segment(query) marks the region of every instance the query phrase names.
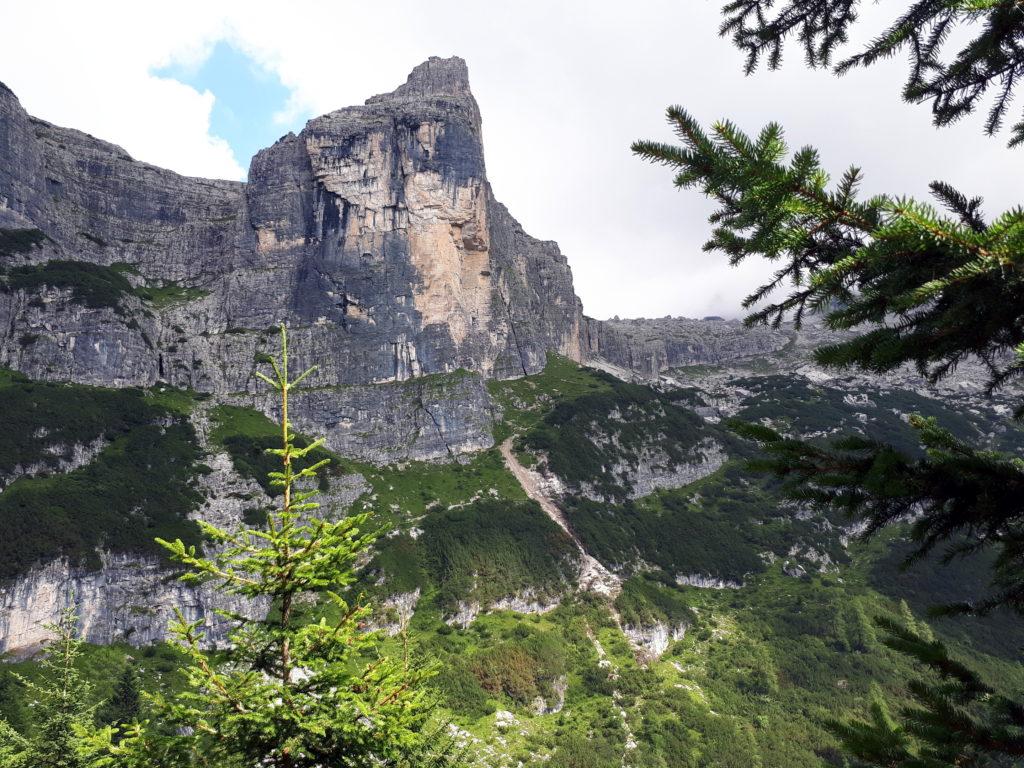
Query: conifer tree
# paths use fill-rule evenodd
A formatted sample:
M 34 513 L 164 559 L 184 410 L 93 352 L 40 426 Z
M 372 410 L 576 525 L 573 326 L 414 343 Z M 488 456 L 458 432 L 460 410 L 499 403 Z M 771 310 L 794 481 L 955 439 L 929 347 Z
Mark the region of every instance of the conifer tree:
M 880 195 L 862 201 L 857 194 L 862 173 L 852 167 L 833 189 L 814 149 L 804 148 L 786 162 L 787 150 L 780 126 L 770 124 L 754 139 L 729 122 L 716 123 L 709 134 L 679 106 L 668 110 L 683 147 L 639 141 L 633 149 L 643 157 L 677 167 L 676 185 L 699 188 L 721 205 L 711 218 L 715 228 L 705 250 L 725 252 L 733 265 L 753 255 L 781 263 L 772 280 L 747 297 L 744 307 L 759 305 L 746 322 L 778 325 L 790 316 L 799 328 L 807 313 L 821 313 L 828 328 L 850 332 L 846 339 L 816 350 L 815 358 L 821 365 L 883 373 L 909 362 L 934 382 L 973 356 L 988 365 L 990 391 L 1024 375 L 1024 211 L 1014 208 L 989 225 L 982 217 L 979 199 L 969 199 L 942 183 L 932 184 L 933 193 L 953 214 L 944 216 L 928 204 Z M 911 417 L 925 450 L 922 457 L 911 457 L 862 436 L 848 436 L 824 446 L 788 437 L 760 424 L 733 424 L 739 432 L 762 443 L 767 453 L 756 465 L 784 477 L 789 496 L 807 503 L 841 508 L 867 522 L 867 535 L 912 516 L 917 558 L 944 544 L 950 557 L 992 546 L 998 551 L 993 594 L 958 609 L 985 612 L 1001 606 L 1024 609 L 1024 460 L 969 446 L 929 419 Z M 779 301 L 768 301 L 773 290 L 792 287 Z
M 399 765 L 433 747 L 422 730 L 428 711 L 422 684 L 432 671 L 408 658 L 390 658 L 379 654 L 379 636 L 365 628 L 368 607 L 349 603 L 340 592 L 354 580 L 353 565 L 371 542 L 365 513 L 334 520 L 319 510 L 315 479 L 327 460 L 311 461 L 322 440 L 297 448 L 289 416 L 290 396 L 314 368 L 290 378 L 286 329 L 281 327 L 281 359 L 271 360 L 273 376 L 257 375 L 279 394 L 281 405 L 281 447 L 270 451 L 281 460 L 282 470 L 270 473 L 271 483 L 281 490 L 280 506 L 269 514 L 265 527 L 228 530 L 201 523 L 213 554 L 204 554 L 180 541 L 162 543 L 187 570 L 182 578 L 188 584 L 212 582 L 219 590 L 249 601 L 256 615 L 223 614 L 234 624 L 222 651 L 208 650 L 199 622 L 179 618 L 172 628 L 188 657 L 188 690 L 175 696 L 152 696 L 150 722 L 131 729 L 119 746 L 107 745 L 112 764 L 121 768 L 188 765 L 197 768 L 355 768 Z M 435 755 L 410 763 L 430 766 Z
M 831 68 L 841 75 L 853 68 L 871 65 L 906 51 L 910 64 L 902 98 L 911 103 L 931 102 L 934 123 L 943 127 L 974 111 L 991 94 L 984 130 L 991 135 L 999 130 L 1009 112 L 1016 87 L 1024 78 L 1024 5 L 1018 0 L 917 0 L 908 4 L 860 53 L 836 61 L 836 55 L 848 42 L 851 28 L 859 21 L 860 0 L 732 0 L 724 5 L 720 35 L 729 37 L 746 54 L 746 71 L 753 72 L 763 60 L 772 70 L 781 67 L 786 39 L 796 36 L 809 66 Z M 1024 144 L 1024 119 L 1012 126 L 1009 146 Z M 960 34 L 961 48 L 950 56 L 945 56 L 953 32 L 971 31 L 969 39 Z
M 100 707 L 97 711 L 96 718 L 98 722 L 116 726 L 124 726 L 139 719 L 142 709 L 142 699 L 138 676 L 134 666 L 129 662 L 125 667 L 116 684 L 113 693 Z
M 853 166 L 833 185 L 815 149 L 807 146 L 790 156 L 781 127 L 771 123 L 753 137 L 726 120 L 706 129 L 681 107 L 670 107 L 667 116 L 682 144 L 640 141 L 632 147 L 641 157 L 674 168 L 677 187 L 698 189 L 718 203 L 705 251 L 722 251 L 734 265 L 753 255 L 779 264 L 773 278 L 746 298 L 747 323 L 779 325 L 790 318 L 798 328 L 809 314 L 821 315 L 827 328 L 846 333 L 842 340 L 814 352 L 819 365 L 884 373 L 909 363 L 935 383 L 968 359 L 982 360 L 988 371 L 989 393 L 1024 375 L 1024 210 L 1017 207 L 990 221 L 982 214 L 982 203 L 939 181 L 930 186 L 936 205 L 890 195 L 860 196 L 862 172 Z M 912 416 L 924 453 L 914 457 L 858 434 L 824 444 L 806 442 L 757 424 L 732 424 L 739 433 L 762 444 L 765 454 L 754 465 L 781 477 L 789 497 L 808 504 L 842 509 L 866 524 L 866 537 L 892 524 L 909 524 L 916 544 L 911 561 L 941 547 L 947 559 L 991 548 L 997 552 L 990 593 L 941 610 L 982 614 L 1002 608 L 1024 613 L 1024 458 L 976 447 L 954 437 L 934 420 Z M 907 686 L 918 705 L 901 709 L 895 720 L 881 701 L 874 703 L 869 720 L 833 726 L 846 746 L 863 764 L 907 768 L 1015 763 L 1024 757 L 1024 705 L 1000 696 L 971 670 L 950 659 L 944 646 L 916 627 L 881 621 L 882 641 L 929 667 L 932 673 Z M 972 111 L 991 88 L 996 94 L 985 128 L 997 131 L 1024 68 L 1024 5 L 1016 0 L 923 0 L 915 3 L 861 54 L 839 63 L 837 71 L 870 64 L 906 48 L 911 54 L 911 74 L 903 94 L 908 101 L 932 100 L 936 124 L 945 125 Z M 810 66 L 829 66 L 857 18 L 858 0 L 736 0 L 725 5 L 722 31 L 746 52 L 748 73 L 766 56 L 770 68 L 779 67 L 785 40 L 798 36 Z M 941 58 L 953 27 L 965 21 L 978 33 L 949 63 Z M 1011 146 L 1024 142 L 1024 120 L 1013 128 Z
M 30 745 L 29 741 L 14 729 L 7 721 L 0 719 L 0 768 L 26 768 Z
M 848 751 L 864 765 L 898 768 L 942 768 L 948 766 L 1013 765 L 1024 759 L 1024 708 L 990 687 L 971 669 L 950 657 L 944 644 L 891 620 L 878 619 L 886 635 L 883 642 L 891 648 L 916 660 L 932 674 L 910 681 L 908 686 L 915 703 L 901 707 L 896 719 L 878 690 L 874 688 L 868 719 L 829 722 L 829 727 L 841 740 Z
M 81 642 L 76 636 L 76 616 L 70 608 L 56 624 L 46 626 L 54 636 L 45 646 L 41 669 L 43 679 L 39 682 L 20 677 L 28 695 L 33 701 L 35 728 L 29 736 L 20 735 L 4 721 L 0 720 L 0 768 L 87 768 L 91 765 L 82 746 L 92 732 L 93 709 L 90 705 L 92 686 L 82 678 L 75 665 L 81 654 Z
M 809 313 L 822 315 L 827 328 L 849 332 L 845 340 L 815 350 L 820 365 L 886 372 L 908 363 L 936 382 L 972 356 L 987 364 L 990 392 L 1024 374 L 1024 211 L 1015 208 L 989 224 L 982 216 L 980 203 L 939 182 L 932 185 L 933 194 L 950 214 L 913 200 L 880 195 L 862 201 L 857 193 L 862 173 L 852 167 L 832 189 L 815 150 L 805 147 L 790 159 L 780 126 L 770 125 L 753 138 L 728 122 L 715 123 L 709 134 L 681 107 L 671 107 L 668 116 L 684 146 L 639 141 L 633 148 L 642 157 L 677 168 L 676 186 L 698 187 L 721 206 L 710 218 L 715 227 L 705 250 L 725 252 L 733 265 L 752 255 L 781 263 L 772 280 L 745 299 L 749 324 L 778 324 L 791 317 L 798 327 Z M 753 465 L 782 477 L 787 495 L 804 503 L 841 509 L 864 523 L 867 537 L 892 524 L 909 523 L 916 546 L 911 561 L 941 547 L 947 559 L 992 547 L 997 551 L 990 593 L 965 604 L 945 606 L 944 611 L 983 614 L 1000 608 L 1024 612 L 1024 459 L 972 446 L 956 438 L 931 419 L 911 416 L 925 452 L 917 458 L 858 434 L 843 437 L 824 445 L 786 436 L 761 424 L 732 423 L 737 433 L 760 442 L 765 452 Z M 905 759 L 867 764 L 893 766 L 956 765 L 951 749 L 980 752 L 1001 749 L 1013 739 L 993 740 L 981 726 L 960 727 L 964 714 L 943 704 L 950 691 L 923 683 L 911 688 L 922 709 L 902 712 L 901 718 L 950 718 L 946 728 L 902 728 L 913 746 Z M 987 728 L 1013 735 L 1017 726 L 1013 707 L 980 694 L 969 702 Z M 886 743 L 885 720 L 877 711 L 871 722 L 881 743 Z M 855 734 L 868 738 L 864 726 L 840 733 L 854 753 L 861 749 L 848 741 Z M 922 750 L 948 762 L 915 763 Z M 789 286 L 788 295 L 770 302 L 771 293 Z M 954 744 L 943 741 L 946 731 L 961 734 Z M 898 647 L 916 657 L 914 644 L 901 642 Z
M 852 651 L 860 653 L 869 652 L 876 642 L 877 636 L 872 623 L 862 605 L 857 604 L 854 608 L 847 627 L 847 638 Z

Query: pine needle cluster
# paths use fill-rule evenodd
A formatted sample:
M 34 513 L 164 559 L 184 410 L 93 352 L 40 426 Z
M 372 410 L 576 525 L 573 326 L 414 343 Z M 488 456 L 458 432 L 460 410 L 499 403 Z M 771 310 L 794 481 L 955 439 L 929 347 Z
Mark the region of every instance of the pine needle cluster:
M 878 624 L 884 631 L 883 643 L 894 650 L 915 659 L 930 675 L 909 681 L 908 688 L 916 703 L 900 707 L 896 719 L 879 691 L 874 690 L 867 720 L 833 721 L 827 724 L 861 764 L 894 768 L 947 768 L 951 766 L 987 766 L 1012 765 L 1024 758 L 1024 707 L 999 693 L 984 682 L 973 670 L 952 658 L 942 643 L 924 636 L 895 621 L 879 619 Z
M 1018 206 L 989 221 L 982 213 L 982 201 L 939 181 L 931 184 L 932 201 L 860 193 L 863 173 L 853 166 L 834 184 L 812 146 L 791 154 L 780 126 L 771 123 L 753 137 L 726 120 L 705 128 L 682 107 L 670 107 L 667 117 L 681 143 L 636 142 L 632 150 L 643 158 L 673 168 L 677 187 L 698 189 L 717 203 L 706 251 L 724 253 L 732 265 L 757 256 L 779 265 L 772 278 L 746 298 L 747 323 L 778 326 L 791 319 L 797 327 L 814 314 L 841 339 L 814 351 L 819 365 L 885 373 L 910 364 L 934 384 L 968 361 L 980 360 L 987 370 L 989 394 L 1024 375 L 1024 211 Z M 825 443 L 804 441 L 761 424 L 732 424 L 737 432 L 760 443 L 765 450 L 754 466 L 782 478 L 788 496 L 804 504 L 843 509 L 871 535 L 892 524 L 909 524 L 916 544 L 910 562 L 940 547 L 948 559 L 991 548 L 996 552 L 991 592 L 967 603 L 936 607 L 939 612 L 984 614 L 996 610 L 1024 611 L 1024 460 L 960 441 L 933 420 L 910 417 L 924 451 L 914 456 L 856 434 Z M 950 659 L 943 644 L 901 625 L 881 622 L 887 645 L 918 660 L 932 672 L 907 686 L 916 703 L 893 718 L 880 701 L 872 708 L 870 720 L 832 725 L 851 755 L 865 765 L 919 768 L 960 765 L 1005 765 L 1021 760 L 1024 741 L 1024 705 L 999 695 L 968 668 Z M 937 123 L 945 124 L 972 110 L 991 85 L 1001 84 L 987 126 L 997 130 L 1024 64 L 1024 4 L 1017 1 L 918 1 L 863 53 L 835 66 L 841 72 L 909 49 L 913 70 L 903 95 L 911 102 L 932 97 Z M 786 37 L 799 36 L 810 66 L 829 66 L 857 18 L 857 0 L 737 0 L 726 5 L 723 29 L 746 54 L 749 72 L 766 56 L 769 67 L 779 67 Z M 952 27 L 967 21 L 981 31 L 949 64 L 940 59 Z M 1024 141 L 1024 122 L 1014 127 L 1013 143 Z M 1024 399 L 1016 415 L 1024 417 Z
M 986 98 L 991 96 L 984 127 L 989 136 L 999 131 L 1010 109 L 1016 87 L 1024 77 L 1024 5 L 1018 0 L 916 0 L 899 15 L 859 53 L 836 61 L 836 53 L 849 42 L 851 28 L 859 21 L 860 0 L 790 0 L 782 4 L 771 0 L 733 0 L 724 5 L 720 35 L 729 37 L 746 54 L 746 72 L 753 72 L 763 60 L 772 70 L 781 67 L 786 40 L 796 37 L 809 67 L 833 68 L 839 75 L 857 67 L 869 66 L 905 51 L 909 59 L 909 70 L 902 96 L 909 103 L 931 102 L 935 125 L 948 125 L 975 111 Z M 973 33 L 953 55 L 945 54 L 955 32 L 966 29 Z M 1010 147 L 1024 143 L 1024 119 L 1011 127 Z

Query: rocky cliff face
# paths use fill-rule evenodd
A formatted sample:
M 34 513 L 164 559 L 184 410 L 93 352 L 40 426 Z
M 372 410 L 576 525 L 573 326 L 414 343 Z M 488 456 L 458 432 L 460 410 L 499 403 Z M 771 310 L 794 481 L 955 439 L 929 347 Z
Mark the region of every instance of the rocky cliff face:
M 120 386 L 165 383 L 218 394 L 255 392 L 254 358 L 277 342 L 265 329 L 283 320 L 291 325 L 298 365 L 319 365 L 312 387 L 346 389 L 336 404 L 323 396 L 307 416 L 337 447 L 346 447 L 346 413 L 383 414 L 398 412 L 423 415 L 435 405 L 450 418 L 423 421 L 422 439 L 382 439 L 378 445 L 411 445 L 386 457 L 442 458 L 490 441 L 482 419 L 461 420 L 443 401 L 423 402 L 423 389 L 373 386 L 464 369 L 482 377 L 514 377 L 541 370 L 549 350 L 580 360 L 581 306 L 573 291 L 571 273 L 556 244 L 532 239 L 494 198 L 485 174 L 480 116 L 462 59 L 432 59 L 416 68 L 399 89 L 310 121 L 298 135 L 289 134 L 253 158 L 247 184 L 187 178 L 134 160 L 118 147 L 28 116 L 10 91 L 0 87 L 0 229 L 39 237 L 0 251 L 0 266 L 7 268 L 64 259 L 114 269 L 97 273 L 110 284 L 107 295 L 91 301 L 52 281 L 0 294 L 0 362 L 35 377 Z
M 252 478 L 239 475 L 230 457 L 209 439 L 211 409 L 224 404 L 251 406 L 276 417 L 276 404 L 253 376 L 261 355 L 277 351 L 276 323 L 289 324 L 295 367 L 318 366 L 291 415 L 299 431 L 324 436 L 330 449 L 376 465 L 412 459 L 448 461 L 490 447 L 496 411 L 485 381 L 537 373 L 551 352 L 647 380 L 696 364 L 732 368 L 705 373 L 695 411 L 712 422 L 741 408 L 745 395 L 734 381 L 773 359 L 783 371 L 804 370 L 810 336 L 713 320 L 592 320 L 583 316 L 567 262 L 555 244 L 530 237 L 493 195 L 485 173 L 480 115 L 461 59 L 430 59 L 397 90 L 313 120 L 253 157 L 247 183 L 187 178 L 134 160 L 115 145 L 29 117 L 9 90 L 0 85 L 0 364 L 37 379 L 122 387 L 166 384 L 211 394 L 190 412 L 207 472 L 197 482 L 205 501 L 190 514 L 222 526 L 238 525 L 247 508 L 269 502 Z M 0 588 L 0 652 L 33 648 L 46 636 L 42 626 L 73 604 L 87 640 L 147 643 L 164 637 L 171 606 L 182 606 L 188 618 L 205 620 L 212 640 L 223 634 L 212 608 L 243 610 L 254 606 L 217 605 L 215 594 L 180 586 L 161 562 L 132 552 L 102 552 L 95 570 L 53 554 Z M 642 413 L 613 414 L 617 429 L 586 431 L 588 445 L 610 449 L 599 469 L 629 500 L 688 483 L 719 470 L 726 458 L 722 444 L 698 436 L 688 456 L 669 456 L 665 418 L 651 422 L 647 441 L 624 449 L 622 430 L 637 430 Z M 40 474 L 69 472 L 92 462 L 109 444 L 105 435 L 86 443 L 53 446 L 53 462 L 14 462 L 0 489 Z M 469 622 L 479 610 L 547 611 L 558 596 L 521 593 L 487 606 L 464 602 L 459 613 Z M 620 584 L 615 576 L 581 548 L 579 585 L 613 597 Z M 682 628 L 661 624 L 630 628 L 634 642 L 655 657 Z M 343 510 L 370 489 L 363 477 L 332 481 L 328 508 Z M 389 605 L 402 627 L 421 595 L 417 588 Z M 694 572 L 679 583 L 734 586 L 711 575 Z M 571 493 L 604 500 L 607 490 L 582 481 Z
M 585 358 L 603 362 L 650 378 L 672 368 L 706 364 L 714 365 L 769 355 L 781 350 L 791 341 L 786 333 L 766 327 L 747 328 L 741 322 L 716 319 L 700 320 L 668 317 L 659 319 L 641 319 L 601 321 L 585 318 L 581 342 Z
M 155 559 L 122 554 L 104 555 L 101 569 L 89 570 L 74 566 L 63 560 L 54 561 L 34 569 L 8 588 L 0 590 L 0 653 L 29 654 L 38 649 L 50 635 L 46 625 L 57 620 L 64 611 L 72 608 L 78 618 L 78 630 L 83 640 L 96 643 L 128 642 L 139 647 L 168 638 L 167 626 L 175 619 L 175 610 L 180 609 L 187 621 L 199 621 L 210 645 L 222 640 L 229 624 L 215 611 L 246 612 L 253 608 L 240 598 L 219 594 L 211 587 L 194 588 L 185 586 L 169 575 L 164 565 Z

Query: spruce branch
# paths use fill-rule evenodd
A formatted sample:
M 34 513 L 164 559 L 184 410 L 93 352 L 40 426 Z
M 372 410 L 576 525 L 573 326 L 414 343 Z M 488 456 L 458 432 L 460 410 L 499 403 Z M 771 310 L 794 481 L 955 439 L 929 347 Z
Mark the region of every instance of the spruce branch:
M 948 125 L 975 111 L 985 99 L 991 97 L 983 130 L 991 136 L 999 131 L 1012 105 L 1015 89 L 1024 77 L 1024 5 L 1018 0 L 917 0 L 895 18 L 859 52 L 835 62 L 835 58 L 849 42 L 850 31 L 859 21 L 859 0 L 734 0 L 723 5 L 719 35 L 730 38 L 745 55 L 745 72 L 750 75 L 764 61 L 771 70 L 781 67 L 786 42 L 793 37 L 802 48 L 806 64 L 813 68 L 829 68 L 840 75 L 858 67 L 869 67 L 903 52 L 909 53 L 909 71 L 901 94 L 908 103 L 931 102 L 934 123 L 939 126 Z M 953 29 L 971 29 L 973 36 L 961 43 L 960 49 L 948 53 Z M 1009 146 L 1017 146 L 1024 141 L 1024 121 L 1013 125 Z

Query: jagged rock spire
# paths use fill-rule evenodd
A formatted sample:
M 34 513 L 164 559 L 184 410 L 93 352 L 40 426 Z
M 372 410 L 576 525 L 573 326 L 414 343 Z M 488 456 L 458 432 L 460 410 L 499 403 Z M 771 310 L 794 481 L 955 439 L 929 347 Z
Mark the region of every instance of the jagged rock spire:
M 377 102 L 390 98 L 425 98 L 433 96 L 446 95 L 454 96 L 471 95 L 468 67 L 465 61 L 458 57 L 442 58 L 433 56 L 413 69 L 406 82 L 391 93 L 374 96 L 367 100 L 367 104 Z

